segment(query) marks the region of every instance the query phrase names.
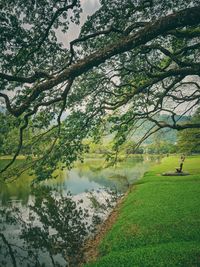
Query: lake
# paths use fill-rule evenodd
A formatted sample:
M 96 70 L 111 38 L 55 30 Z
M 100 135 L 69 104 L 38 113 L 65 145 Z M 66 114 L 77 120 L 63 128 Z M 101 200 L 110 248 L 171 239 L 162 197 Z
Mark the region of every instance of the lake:
M 106 168 L 106 164 L 104 159 L 90 158 L 86 159 L 84 163 L 77 163 L 71 171 L 67 170 L 61 171 L 57 173 L 58 177 L 41 183 L 41 184 L 52 188 L 62 193 L 69 191 L 74 195 L 77 195 L 89 190 L 96 190 L 103 187 L 112 188 L 120 192 L 124 192 L 127 190 L 127 186 L 143 175 L 143 174 L 155 160 L 155 157 L 144 156 L 134 156 L 136 157 L 131 157 L 119 163 L 115 166 Z M 31 182 L 34 178 L 33 176 L 29 176 L 27 173 L 23 173 L 17 180 L 13 182 L 4 184 L 0 184 L 0 201 L 2 206 L 6 206 L 10 202 L 19 202 L 23 205 L 27 205 L 31 196 Z M 0 160 L 0 166 L 4 164 L 9 160 L 6 159 L 4 160 Z M 19 163 L 22 160 L 18 160 Z
M 74 256 L 68 257 L 68 261 L 76 259 L 81 253 L 81 246 L 84 242 L 85 237 L 94 230 L 94 220 L 100 221 L 105 220 L 112 208 L 116 204 L 116 200 L 110 192 L 114 192 L 117 197 L 123 195 L 132 184 L 144 174 L 156 159 L 155 157 L 131 156 L 125 160 L 111 167 L 106 167 L 107 164 L 104 159 L 98 158 L 87 158 L 84 163 L 76 163 L 74 168 L 70 170 L 57 171 L 57 178 L 41 182 L 35 189 L 31 188 L 31 183 L 34 178 L 26 173 L 22 174 L 17 180 L 10 183 L 0 183 L 0 208 L 6 208 L 11 211 L 4 221 L 3 218 L 0 223 L 0 235 L 2 235 L 0 242 L 0 266 L 11 266 L 13 257 L 10 256 L 10 248 L 13 248 L 13 254 L 16 262 L 22 266 L 40 266 L 45 263 L 45 266 L 66 266 L 65 260 L 68 254 Z M 11 220 L 7 220 L 10 215 L 14 214 L 13 208 L 18 207 L 16 221 Z M 1 166 L 5 164 L 7 160 L 5 159 L 0 161 Z M 63 257 L 62 252 L 67 246 L 68 249 Z M 60 243 L 60 249 L 54 250 L 56 245 Z M 77 261 L 69 263 L 73 266 L 77 266 Z M 38 238 L 45 236 L 45 243 Z M 8 258 L 5 261 L 5 254 Z M 29 205 L 33 206 L 31 209 Z M 65 222 L 63 227 L 63 220 Z M 10 241 L 11 246 L 8 245 Z

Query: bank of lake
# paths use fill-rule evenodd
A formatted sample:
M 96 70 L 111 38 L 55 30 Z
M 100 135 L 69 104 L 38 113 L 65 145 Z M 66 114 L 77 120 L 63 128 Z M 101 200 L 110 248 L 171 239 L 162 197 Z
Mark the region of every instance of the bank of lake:
M 86 267 L 132 267 L 136 266 L 147 267 L 159 267 L 163 266 L 170 267 L 180 266 L 189 267 L 196 267 L 200 266 L 200 156 L 194 156 L 186 157 L 184 165 L 184 170 L 189 172 L 190 176 L 162 176 L 162 172 L 174 171 L 178 163 L 178 157 L 172 156 L 163 159 L 161 164 L 157 164 L 144 174 L 144 177 L 135 183 L 129 193 L 124 199 L 118 210 L 117 218 L 109 231 L 104 236 L 98 245 L 98 256 L 95 262 L 84 265 Z

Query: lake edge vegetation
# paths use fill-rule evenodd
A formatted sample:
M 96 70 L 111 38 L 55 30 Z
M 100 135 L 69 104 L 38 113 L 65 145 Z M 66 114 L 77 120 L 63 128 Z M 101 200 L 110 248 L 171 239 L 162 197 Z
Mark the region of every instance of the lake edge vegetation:
M 157 165 L 152 168 L 137 182 L 133 191 L 126 197 L 121 206 L 118 219 L 99 245 L 99 257 L 96 262 L 83 265 L 87 267 L 115 267 L 125 266 L 127 267 L 140 266 L 199 266 L 200 262 L 200 230 L 199 225 L 200 219 L 199 208 L 200 202 L 199 197 L 200 191 L 199 184 L 200 180 L 199 165 L 200 156 L 192 156 L 187 158 L 184 168 L 191 173 L 190 176 L 180 177 L 167 177 L 160 175 L 166 171 L 173 170 L 178 159 L 177 157 L 172 157 L 164 158 L 161 164 Z

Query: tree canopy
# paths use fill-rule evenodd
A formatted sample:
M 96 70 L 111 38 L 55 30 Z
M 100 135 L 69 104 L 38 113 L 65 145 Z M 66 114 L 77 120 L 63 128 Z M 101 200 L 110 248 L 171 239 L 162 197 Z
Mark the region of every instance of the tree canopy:
M 178 147 L 180 151 L 180 152 L 189 153 L 200 153 L 200 129 L 198 128 L 194 129 L 186 129 L 178 133 Z M 199 123 L 200 121 L 200 108 L 198 108 L 195 113 L 190 119 L 191 121 L 195 123 Z
M 98 137 L 109 123 L 111 132 L 115 133 L 116 147 L 124 142 L 128 135 L 148 121 L 153 123 L 141 141 L 160 129 L 166 127 L 179 130 L 190 128 L 200 128 L 199 122 L 193 121 L 185 123 L 180 123 L 180 117 L 194 111 L 199 104 L 200 98 L 200 82 L 199 78 L 200 68 L 199 56 L 200 48 L 200 9 L 199 0 L 183 1 L 144 0 L 140 1 L 134 0 L 113 1 L 101 0 L 99 9 L 92 16 L 88 17 L 81 29 L 79 37 L 73 40 L 69 40 L 70 27 L 73 23 L 78 24 L 82 10 L 80 0 L 41 0 L 24 1 L 20 0 L 12 1 L 8 0 L 0 3 L 1 9 L 0 13 L 1 47 L 0 60 L 1 64 L 0 77 L 0 98 L 6 118 L 6 133 L 18 131 L 18 144 L 12 150 L 14 155 L 10 163 L 0 171 L 6 181 L 10 176 L 7 172 L 21 151 L 31 146 L 32 157 L 27 159 L 25 170 L 33 165 L 39 180 L 49 177 L 58 164 L 64 165 L 68 167 L 89 148 L 81 141 L 89 137 Z M 168 114 L 167 121 L 159 120 L 159 113 Z M 61 42 L 58 38 L 58 31 L 66 37 L 66 42 Z M 9 138 L 5 138 L 5 142 L 9 143 Z

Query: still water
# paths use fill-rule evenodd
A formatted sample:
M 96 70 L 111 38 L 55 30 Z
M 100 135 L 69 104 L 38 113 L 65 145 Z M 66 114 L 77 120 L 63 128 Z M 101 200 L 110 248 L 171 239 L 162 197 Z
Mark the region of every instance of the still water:
M 77 163 L 75 167 L 71 171 L 67 170 L 58 172 L 57 175 L 58 175 L 56 179 L 52 179 L 41 183 L 43 185 L 50 187 L 63 194 L 69 191 L 74 195 L 77 195 L 89 190 L 96 190 L 103 187 L 111 188 L 120 192 L 125 192 L 128 186 L 133 183 L 136 179 L 140 178 L 149 167 L 155 160 L 155 158 L 137 156 L 128 158 L 124 161 L 119 163 L 115 166 L 109 167 L 107 169 L 104 159 L 86 159 L 84 163 Z M 33 176 L 29 176 L 27 173 L 23 173 L 16 181 L 10 183 L 4 184 L 0 183 L 0 202 L 2 206 L 4 206 L 11 202 L 17 201 L 26 206 L 31 196 L 31 182 L 34 178 Z M 4 165 L 7 160 L 0 160 L 0 165 Z M 19 162 L 22 160 L 18 160 Z
M 77 266 L 82 259 L 82 247 L 87 236 L 94 231 L 96 225 L 94 221 L 103 220 L 107 217 L 113 206 L 116 202 L 111 201 L 113 197 L 108 191 L 116 192 L 120 195 L 127 191 L 128 187 L 143 175 L 156 159 L 154 158 L 138 156 L 132 156 L 112 167 L 106 167 L 107 163 L 102 159 L 90 158 L 86 159 L 84 163 L 77 163 L 72 170 L 57 171 L 57 178 L 41 182 L 38 187 L 36 193 L 31 186 L 31 182 L 35 178 L 25 173 L 15 181 L 6 184 L 0 183 L 0 212 L 2 208 L 11 209 L 11 218 L 15 213 L 12 208 L 19 207 L 19 212 L 15 215 L 16 221 L 12 217 L 10 221 L 0 217 L 0 266 L 8 267 L 12 266 Z M 4 165 L 7 160 L 1 160 L 0 164 Z M 48 189 L 55 195 L 53 196 L 49 193 Z

